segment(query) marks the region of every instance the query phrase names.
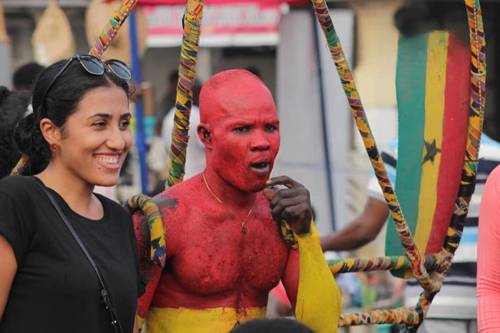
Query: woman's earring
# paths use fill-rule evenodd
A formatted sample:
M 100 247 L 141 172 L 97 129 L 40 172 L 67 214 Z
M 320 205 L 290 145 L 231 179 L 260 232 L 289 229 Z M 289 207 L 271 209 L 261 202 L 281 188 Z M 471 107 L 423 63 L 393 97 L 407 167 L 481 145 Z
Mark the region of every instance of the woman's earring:
M 58 149 L 58 148 L 57 144 L 52 144 L 51 143 L 50 148 L 52 152 L 56 152 Z

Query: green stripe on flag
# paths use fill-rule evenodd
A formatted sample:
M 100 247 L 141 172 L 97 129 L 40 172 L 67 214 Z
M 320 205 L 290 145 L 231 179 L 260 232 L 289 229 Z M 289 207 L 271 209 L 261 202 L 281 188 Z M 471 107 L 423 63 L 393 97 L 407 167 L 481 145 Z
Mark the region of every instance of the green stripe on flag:
M 417 221 L 421 172 L 421 167 L 414 168 L 420 165 L 422 158 L 424 128 L 427 55 L 429 33 L 414 37 L 408 38 L 400 37 L 399 44 L 396 78 L 396 85 L 398 109 L 398 130 L 399 134 L 396 192 L 405 218 L 414 236 Z M 387 229 L 386 244 L 386 256 L 404 255 L 404 251 L 395 228 L 394 223 L 390 217 L 390 225 Z

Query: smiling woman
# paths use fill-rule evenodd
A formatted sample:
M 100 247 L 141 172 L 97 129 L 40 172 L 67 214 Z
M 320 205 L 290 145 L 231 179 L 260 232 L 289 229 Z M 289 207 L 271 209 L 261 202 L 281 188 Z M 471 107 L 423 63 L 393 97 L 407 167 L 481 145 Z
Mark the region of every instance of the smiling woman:
M 102 61 L 89 55 L 76 55 L 68 60 L 57 62 L 42 72 L 35 86 L 33 96 L 33 113 L 26 115 L 16 127 L 16 142 L 21 152 L 30 157 L 25 176 L 8 177 L 0 181 L 0 255 L 2 262 L 0 269 L 0 332 L 26 332 L 30 331 L 55 332 L 131 332 L 136 306 L 138 279 L 135 244 L 130 216 L 121 206 L 102 196 L 93 193 L 94 185 L 111 186 L 117 183 L 121 166 L 132 144 L 128 98 L 128 82 L 131 73 L 125 64 L 117 60 Z M 101 297 L 104 290 L 110 297 Z

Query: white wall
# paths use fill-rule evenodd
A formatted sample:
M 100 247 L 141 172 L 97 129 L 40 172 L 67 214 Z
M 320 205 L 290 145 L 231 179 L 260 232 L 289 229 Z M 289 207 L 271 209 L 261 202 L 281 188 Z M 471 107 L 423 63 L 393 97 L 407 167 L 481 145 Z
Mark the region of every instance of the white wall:
M 0 42 L 0 85 L 6 86 L 12 88 L 11 84 L 13 83 L 11 79 L 12 73 L 11 54 L 10 43 L 6 42 Z
M 332 222 L 330 218 L 321 122 L 318 73 L 314 42 L 314 34 L 311 15 L 308 10 L 294 10 L 282 18 L 280 30 L 280 42 L 277 53 L 277 101 L 280 114 L 282 143 L 277 165 L 273 175 L 286 174 L 298 180 L 308 187 L 317 216 L 318 228 L 322 234 L 332 231 Z M 319 36 L 323 71 L 323 78 L 328 126 L 331 166 L 333 174 L 334 201 L 336 229 L 347 223 L 347 207 L 348 175 L 349 171 L 348 156 L 352 138 L 352 123 L 344 94 L 324 38 L 321 32 Z M 351 10 L 333 10 L 332 15 L 337 32 L 340 37 L 346 55 L 350 60 L 352 52 L 354 19 Z

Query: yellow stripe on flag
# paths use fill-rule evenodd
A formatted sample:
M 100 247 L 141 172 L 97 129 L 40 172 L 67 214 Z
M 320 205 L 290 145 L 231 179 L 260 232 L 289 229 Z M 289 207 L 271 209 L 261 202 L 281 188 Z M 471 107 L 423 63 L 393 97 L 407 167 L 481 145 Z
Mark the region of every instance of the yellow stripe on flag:
M 439 168 L 441 160 L 441 155 L 440 150 L 442 146 L 443 117 L 445 108 L 445 93 L 447 61 L 448 41 L 448 32 L 434 32 L 429 35 L 427 59 L 426 83 L 424 145 L 422 155 L 422 170 L 420 184 L 419 206 L 415 237 L 415 241 L 421 254 L 425 253 L 426 247 L 432 227 L 433 218 L 436 205 Z

